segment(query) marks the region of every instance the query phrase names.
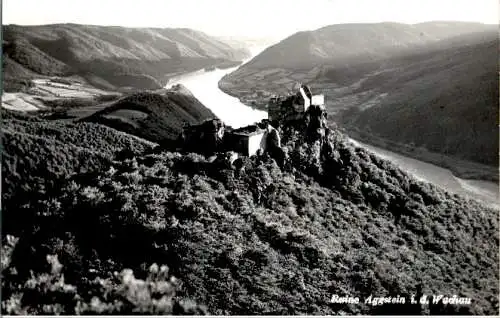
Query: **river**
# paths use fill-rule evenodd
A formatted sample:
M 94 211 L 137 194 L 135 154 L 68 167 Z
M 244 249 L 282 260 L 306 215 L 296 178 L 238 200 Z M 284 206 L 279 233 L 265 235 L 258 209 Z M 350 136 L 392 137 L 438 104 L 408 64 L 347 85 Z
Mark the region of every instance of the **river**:
M 181 84 L 188 88 L 204 105 L 211 109 L 213 113 L 227 124 L 235 128 L 245 126 L 259 121 L 268 117 L 266 112 L 254 109 L 241 103 L 237 98 L 228 95 L 219 89 L 218 82 L 223 76 L 232 72 L 239 67 L 229 68 L 230 69 L 207 71 L 202 70 L 182 75 L 170 80 L 167 87 L 177 84 Z M 432 183 L 445 190 L 475 199 L 489 206 L 500 209 L 499 183 L 479 180 L 467 180 L 455 177 L 450 170 L 405 156 L 351 139 L 355 145 L 363 147 L 392 162 L 418 179 Z M 254 56 L 263 49 L 257 48 L 252 52 Z
M 218 82 L 223 76 L 237 70 L 241 65 L 236 67 L 227 69 L 218 69 L 211 71 L 201 70 L 178 76 L 170 79 L 166 87 L 170 87 L 176 84 L 181 84 L 188 88 L 194 95 L 201 102 L 206 106 L 219 118 L 226 124 L 235 128 L 246 126 L 253 123 L 258 122 L 268 117 L 267 112 L 254 109 L 241 103 L 238 98 L 229 95 L 220 90 L 218 86 Z M 255 56 L 264 48 L 256 48 L 252 50 L 252 55 Z M 246 59 L 242 65 L 249 61 L 251 59 Z
M 499 194 L 499 188 L 498 183 L 489 181 L 461 179 L 453 175 L 450 170 L 387 150 L 360 142 L 350 138 L 350 141 L 357 146 L 365 148 L 375 153 L 379 156 L 392 162 L 398 166 L 403 170 L 411 174 L 418 179 L 424 181 L 432 183 L 448 191 L 473 198 L 497 209 L 500 209 Z

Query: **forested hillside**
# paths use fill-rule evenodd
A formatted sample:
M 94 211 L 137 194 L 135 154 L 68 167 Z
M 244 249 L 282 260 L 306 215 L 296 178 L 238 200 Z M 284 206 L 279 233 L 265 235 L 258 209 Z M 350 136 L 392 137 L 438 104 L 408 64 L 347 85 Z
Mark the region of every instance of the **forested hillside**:
M 55 25 L 32 26 L 4 25 L 2 29 L 3 34 L 2 54 L 5 88 L 12 90 L 19 90 L 19 81 L 42 76 L 80 76 L 96 87 L 108 89 L 119 89 L 132 86 L 137 89 L 154 89 L 161 88 L 172 74 L 190 71 L 213 65 L 223 66 L 236 65 L 251 54 L 246 48 L 234 47 L 229 43 L 195 30 L 184 29 L 133 28 L 67 24 L 53 24 Z
M 64 122 L 7 116 L 2 121 L 3 140 L 2 173 L 4 183 L 2 245 L 2 314 L 146 313 L 181 314 L 185 313 L 236 314 L 498 314 L 498 216 L 496 211 L 414 179 L 391 164 L 360 148 L 353 147 L 340 132 L 333 129 L 328 141 L 334 152 L 323 153 L 319 145 L 306 143 L 301 131 L 286 127 L 282 130 L 284 150 L 290 156 L 290 164 L 282 168 L 270 157 L 244 158 L 239 169 L 218 160 L 212 162 L 199 154 L 153 150 L 151 143 L 97 124 Z M 334 305 L 329 302 L 333 294 L 365 296 L 408 295 L 418 293 L 455 295 L 472 298 L 472 305 L 415 306 L 411 305 Z
M 174 140 L 180 135 L 184 124 L 197 124 L 207 119 L 215 118 L 215 115 L 207 108 L 184 87 L 179 85 L 167 90 L 159 91 L 154 93 L 150 92 L 145 92 L 135 93 L 124 97 L 113 103 L 109 106 L 87 117 L 80 119 L 83 121 L 100 123 L 134 135 L 142 137 L 155 142 L 166 142 Z

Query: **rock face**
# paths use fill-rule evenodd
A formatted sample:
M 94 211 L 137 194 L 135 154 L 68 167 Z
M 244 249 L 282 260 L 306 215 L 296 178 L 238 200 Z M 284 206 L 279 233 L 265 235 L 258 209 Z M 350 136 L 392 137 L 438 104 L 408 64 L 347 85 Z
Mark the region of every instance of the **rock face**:
M 319 140 L 325 138 L 328 127 L 327 120 L 327 114 L 323 106 L 314 105 L 309 107 L 304 116 L 304 120 L 306 127 L 306 133 L 307 139 L 312 141 Z

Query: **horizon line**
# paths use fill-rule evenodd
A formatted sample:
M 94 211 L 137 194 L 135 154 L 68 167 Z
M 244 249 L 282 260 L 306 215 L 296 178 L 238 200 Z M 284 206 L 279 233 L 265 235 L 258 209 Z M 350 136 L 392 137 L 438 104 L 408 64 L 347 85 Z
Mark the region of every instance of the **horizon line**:
M 130 26 L 111 24 L 95 24 L 91 23 L 69 22 L 51 22 L 53 23 L 31 24 L 3 23 L 2 22 L 2 26 L 9 26 L 9 25 L 34 27 L 39 26 L 62 25 L 67 25 L 71 24 L 76 25 L 98 26 L 117 27 L 127 28 L 146 29 L 185 29 L 198 30 L 191 27 L 180 27 L 166 26 L 162 27 L 158 26 Z M 500 25 L 500 21 L 493 23 L 489 23 L 477 21 L 457 20 L 429 20 L 413 23 L 409 23 L 387 20 L 386 21 L 372 22 L 352 22 L 334 23 L 325 25 L 317 29 L 319 29 L 327 26 L 338 25 L 367 24 L 382 24 L 387 23 L 407 25 L 416 25 L 426 23 L 447 23 L 452 22 L 488 25 Z
M 366 22 L 350 22 L 329 24 L 313 29 L 293 30 L 279 35 L 275 34 L 254 34 L 248 33 L 234 34 L 230 34 L 214 32 L 210 32 L 186 26 L 179 27 L 167 26 L 163 27 L 157 26 L 128 26 L 112 24 L 113 25 L 99 24 L 95 24 L 72 22 L 60 22 L 40 24 L 18 24 L 14 23 L 2 24 L 2 27 L 7 26 L 29 27 L 29 28 L 46 26 L 69 25 L 81 26 L 100 27 L 137 29 L 164 30 L 189 30 L 201 33 L 218 38 L 221 37 L 230 37 L 236 39 L 240 37 L 243 38 L 257 39 L 277 41 L 288 37 L 300 32 L 311 32 L 338 25 L 365 25 L 388 24 L 395 24 L 411 26 L 428 23 L 459 23 L 480 25 L 487 26 L 499 26 L 499 22 L 495 23 L 488 23 L 476 21 L 452 20 L 430 20 L 414 23 L 408 23 L 392 21 Z

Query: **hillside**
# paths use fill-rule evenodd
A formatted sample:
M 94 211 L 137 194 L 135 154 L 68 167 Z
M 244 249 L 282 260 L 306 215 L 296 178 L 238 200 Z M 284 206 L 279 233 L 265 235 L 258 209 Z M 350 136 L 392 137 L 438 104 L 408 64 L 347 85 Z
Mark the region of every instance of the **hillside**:
M 2 175 L 9 194 L 22 193 L 22 203 L 13 195 L 3 197 L 2 262 L 2 314 L 107 314 L 156 313 L 169 314 L 200 313 L 221 314 L 473 314 L 498 315 L 498 212 L 416 180 L 386 161 L 347 142 L 345 136 L 333 129 L 328 141 L 334 151 L 330 154 L 322 153 L 318 145 L 306 143 L 300 131 L 288 126 L 282 132 L 282 142 L 291 159 L 288 168 L 281 168 L 269 157 L 243 159 L 243 169 L 237 169 L 195 154 L 151 150 L 149 143 L 98 124 L 51 121 L 15 115 L 5 116 L 2 123 L 3 138 Z M 431 306 L 395 305 L 336 305 L 329 302 L 333 294 L 360 296 L 407 296 L 419 293 L 473 298 L 471 305 L 435 305 Z M 132 149 L 113 158 L 111 154 L 123 147 Z
M 90 123 L 76 123 L 44 120 L 34 116 L 24 115 L 2 109 L 2 204 L 3 212 L 20 207 L 27 201 L 34 198 L 27 195 L 37 188 L 41 199 L 46 197 L 54 188 L 59 186 L 59 181 L 63 178 L 78 172 L 86 172 L 100 168 L 107 163 L 120 151 L 141 152 L 154 147 L 154 143 L 128 135 L 107 127 Z M 28 221 L 21 215 L 15 215 L 3 214 L 3 224 L 9 224 L 13 227 Z
M 224 91 L 241 98 L 245 102 L 265 109 L 267 97 L 274 93 L 286 93 L 298 82 L 309 84 L 313 90 L 326 94 L 327 106 L 331 118 L 363 141 L 374 144 L 452 169 L 456 174 L 469 178 L 482 178 L 498 180 L 496 168 L 498 164 L 498 97 L 497 51 L 498 31 L 492 26 L 470 23 L 440 22 L 431 22 L 413 25 L 386 23 L 374 24 L 334 25 L 314 31 L 298 33 L 271 47 L 235 72 L 223 78 L 219 84 Z
M 410 60 L 414 54 L 426 52 L 430 55 L 441 47 L 451 48 L 466 44 L 478 43 L 482 39 L 486 41 L 498 32 L 496 26 L 473 23 L 455 22 L 443 23 L 438 21 L 412 25 L 393 23 L 359 24 L 341 24 L 324 27 L 314 31 L 299 32 L 268 48 L 234 72 L 225 76 L 219 83 L 219 87 L 226 92 L 246 100 L 255 96 L 257 91 L 266 96 L 276 93 L 285 93 L 292 89 L 297 82 L 308 83 L 322 88 L 337 89 L 342 92 L 372 73 L 385 71 L 391 68 L 390 61 L 396 57 L 402 60 L 408 55 Z M 322 86 L 317 83 L 326 84 Z
M 128 133 L 142 137 L 152 141 L 161 143 L 175 140 L 181 132 L 184 123 L 193 124 L 197 124 L 207 119 L 217 117 L 197 99 L 182 85 L 178 85 L 168 90 L 162 90 L 154 92 L 141 92 L 128 95 L 112 103 L 103 109 L 98 111 L 87 117 L 81 118 L 80 121 L 100 123 Z M 75 113 L 82 112 L 82 109 L 77 109 Z
M 481 32 L 487 30 L 494 31 L 496 27 L 478 24 L 457 22 L 444 25 L 440 23 L 426 23 L 413 25 L 387 22 L 388 23 L 362 24 L 340 24 L 328 26 L 312 31 L 301 31 L 268 48 L 245 65 L 239 71 L 243 72 L 248 69 L 257 69 L 280 68 L 291 70 L 309 70 L 317 66 L 323 66 L 328 63 L 337 66 L 355 64 L 358 58 L 374 60 L 390 57 L 398 51 L 428 44 L 462 34 Z M 237 76 L 238 72 L 233 75 Z
M 246 48 L 236 47 L 196 30 L 186 29 L 131 28 L 70 24 L 56 24 L 54 25 L 30 26 L 6 25 L 2 26 L 3 38 L 2 46 L 4 77 L 7 89 L 16 90 L 19 80 L 43 76 L 63 76 L 78 75 L 83 77 L 91 84 L 100 88 L 113 89 L 128 87 L 140 89 L 152 89 L 161 88 L 172 74 L 190 71 L 213 65 L 225 66 L 237 64 L 250 54 Z
M 499 87 L 497 68 L 498 54 L 498 42 L 496 34 L 479 43 L 466 44 L 456 48 L 436 50 L 430 54 L 426 53 L 416 54 L 403 60 L 393 60 L 392 65 L 398 69 L 370 75 L 353 93 L 364 94 L 360 104 L 343 115 L 340 120 L 347 127 L 367 132 L 371 132 L 375 135 L 401 144 L 413 144 L 431 151 L 492 166 L 498 166 L 498 125 L 499 107 L 498 103 Z

